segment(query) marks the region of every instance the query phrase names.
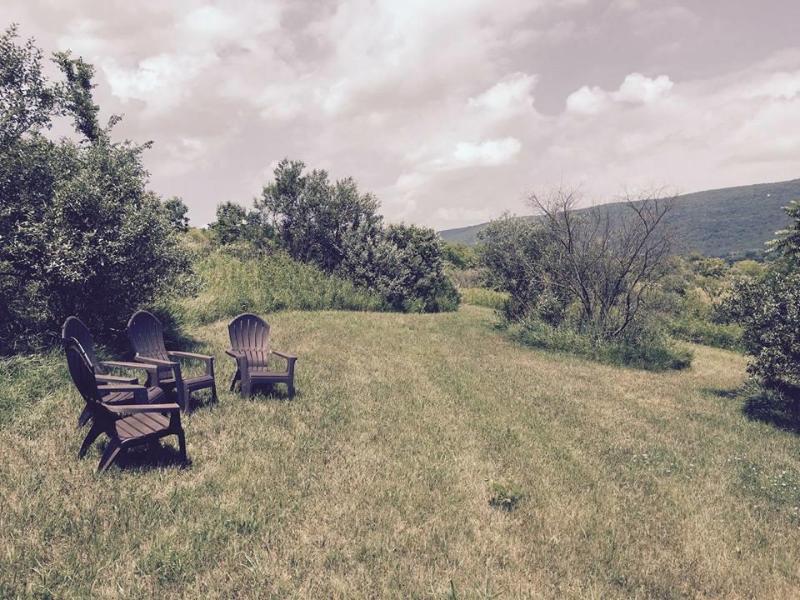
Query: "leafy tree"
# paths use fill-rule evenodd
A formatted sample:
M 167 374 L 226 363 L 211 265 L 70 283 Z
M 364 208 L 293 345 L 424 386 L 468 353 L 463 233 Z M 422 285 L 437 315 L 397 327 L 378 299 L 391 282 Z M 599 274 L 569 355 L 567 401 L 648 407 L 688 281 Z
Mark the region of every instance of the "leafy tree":
M 189 227 L 189 220 L 187 216 L 188 208 L 180 197 L 175 196 L 168 199 L 163 202 L 163 207 L 166 213 L 168 221 L 177 232 L 184 233 L 188 231 Z
M 394 310 L 416 310 L 427 311 L 450 310 L 458 305 L 458 293 L 444 274 L 442 244 L 433 230 L 399 225 L 384 227 L 382 217 L 377 213 L 378 203 L 374 195 L 360 192 L 356 183 L 351 177 L 331 183 L 325 170 L 315 170 L 305 173 L 305 163 L 285 159 L 276 166 L 274 181 L 264 187 L 261 198 L 256 202 L 256 209 L 261 215 L 262 222 L 273 227 L 277 241 L 294 259 L 315 264 L 327 272 L 344 276 L 355 283 L 378 291 Z
M 791 220 L 789 227 L 776 233 L 779 237 L 767 243 L 768 250 L 772 256 L 776 256 L 783 260 L 785 266 L 792 269 L 800 269 L 800 200 L 794 200 L 787 206 L 784 209 Z
M 300 161 L 291 161 L 284 159 L 279 163 L 274 172 L 275 180 L 263 188 L 262 197 L 256 202 L 256 209 L 261 212 L 265 221 L 273 225 L 280 244 L 295 258 L 304 262 L 314 262 L 326 271 L 334 271 L 342 261 L 345 255 L 343 239 L 355 230 L 373 230 L 380 227 L 382 219 L 377 213 L 378 201 L 370 194 L 361 194 L 353 178 L 347 178 L 333 183 L 329 181 L 327 172 L 323 170 L 314 170 L 304 175 L 305 164 Z
M 548 287 L 548 272 L 545 262 L 548 245 L 547 233 L 540 223 L 505 215 L 491 223 L 478 234 L 480 242 L 479 253 L 482 265 L 486 268 L 488 284 L 496 289 L 509 292 L 509 300 L 506 305 L 506 315 L 512 319 L 522 316 L 537 304 L 539 297 Z
M 0 87 L 3 115 L 0 125 L 0 262 L 0 353 L 21 351 L 57 341 L 60 323 L 71 313 L 86 319 L 103 342 L 113 342 L 131 312 L 174 284 L 187 263 L 157 197 L 146 189 L 147 175 L 140 158 L 147 146 L 111 142 L 110 131 L 115 119 L 104 130 L 96 127 L 96 109 L 91 101 L 91 67 L 64 54 L 54 57 L 67 81 L 52 83 L 43 75 L 42 52 L 31 41 L 18 45 L 15 26 L 0 36 L 0 64 L 3 71 Z M 53 142 L 41 134 L 58 116 L 72 117 L 79 139 Z
M 463 243 L 449 242 L 443 242 L 443 250 L 444 260 L 449 263 L 454 267 L 458 269 L 469 269 L 477 267 L 478 263 L 478 257 L 474 248 Z
M 241 242 L 251 242 L 259 245 L 270 236 L 270 231 L 262 226 L 260 215 L 257 211 L 248 210 L 239 204 L 231 202 L 225 202 L 217 206 L 216 219 L 209 227 L 218 244 L 225 245 Z
M 721 306 L 720 313 L 729 320 L 739 322 L 744 328 L 743 345 L 752 358 L 748 370 L 764 387 L 794 401 L 800 408 L 800 202 L 794 201 L 784 208 L 792 220 L 789 227 L 779 232 L 776 239 L 768 243 L 769 253 L 776 258 L 762 275 L 753 270 L 754 275 L 739 278 L 734 284 L 731 292 Z

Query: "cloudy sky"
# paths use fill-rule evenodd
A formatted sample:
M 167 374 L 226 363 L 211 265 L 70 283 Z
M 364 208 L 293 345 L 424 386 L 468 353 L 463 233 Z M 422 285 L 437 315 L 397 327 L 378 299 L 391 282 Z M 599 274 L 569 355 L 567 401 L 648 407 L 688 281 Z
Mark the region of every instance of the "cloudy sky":
M 509 1 L 382 0 L 236 1 L 2 0 L 0 15 L 5 23 L 19 22 L 21 36 L 34 37 L 45 50 L 71 49 L 97 66 L 96 98 L 104 115 L 123 114 L 117 137 L 156 142 L 145 158 L 157 193 L 184 197 L 196 226 L 212 220 L 217 203 L 230 200 L 248 204 L 270 178 L 273 164 L 283 157 L 298 158 L 337 177 L 352 176 L 380 198 L 386 219 L 446 228 L 486 221 L 506 211 L 526 213 L 526 193 L 564 183 L 581 186 L 588 201 L 606 201 L 626 190 L 662 185 L 682 192 L 800 177 L 800 2 L 794 0 L 548 0 Z

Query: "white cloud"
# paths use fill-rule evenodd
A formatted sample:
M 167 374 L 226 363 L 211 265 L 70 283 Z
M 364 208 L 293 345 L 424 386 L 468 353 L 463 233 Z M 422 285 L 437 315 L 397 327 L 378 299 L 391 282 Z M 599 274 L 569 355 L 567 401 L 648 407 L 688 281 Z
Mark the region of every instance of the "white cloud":
M 585 181 L 587 193 L 600 201 L 627 186 L 663 182 L 686 190 L 788 178 L 800 173 L 800 56 L 794 32 L 779 34 L 786 16 L 745 5 L 729 12 L 678 0 L 614 0 L 599 4 L 582 0 L 456 0 L 449 2 L 378 0 L 336 0 L 304 3 L 287 0 L 177 0 L 172 3 L 83 0 L 83 10 L 50 0 L 7 0 L 9 15 L 19 15 L 23 35 L 34 35 L 46 51 L 70 47 L 98 66 L 96 94 L 104 114 L 126 113 L 117 134 L 136 140 L 155 140 L 155 147 L 144 155 L 157 192 L 184 195 L 196 224 L 209 221 L 219 200 L 248 201 L 271 174 L 270 164 L 284 157 L 301 158 L 311 167 L 329 168 L 334 176 L 354 175 L 364 189 L 378 193 L 388 220 L 402 219 L 437 226 L 459 226 L 510 210 L 525 210 L 520 200 L 533 187 L 561 181 Z M 751 37 L 758 52 L 771 58 L 757 65 L 740 42 Z M 698 36 L 698 23 L 708 35 Z M 610 72 L 620 77 L 606 83 Z
M 614 102 L 632 104 L 649 104 L 654 102 L 668 94 L 674 85 L 670 78 L 664 74 L 654 78 L 649 78 L 637 72 L 627 75 L 617 91 L 609 92 L 599 87 L 584 86 L 567 97 L 566 102 L 567 112 L 585 115 L 596 115 L 608 109 Z
M 503 164 L 511 160 L 519 153 L 522 146 L 518 139 L 511 137 L 501 139 L 489 140 L 477 143 L 463 142 L 458 143 L 452 155 L 452 164 L 460 166 L 495 166 Z
M 112 60 L 105 62 L 102 67 L 114 95 L 124 102 L 135 99 L 145 102 L 153 111 L 160 112 L 177 107 L 187 96 L 185 85 L 205 69 L 216 63 L 219 59 L 212 53 L 197 55 L 171 54 L 164 53 L 143 59 L 133 68 L 122 67 Z
M 508 76 L 479 95 L 468 100 L 469 106 L 485 110 L 501 117 L 507 117 L 532 110 L 534 101 L 533 90 L 537 81 L 537 76 L 518 72 Z
M 674 85 L 668 76 L 661 75 L 653 79 L 645 76 L 639 73 L 632 73 L 627 76 L 621 85 L 619 89 L 613 96 L 616 101 L 632 103 L 640 103 L 645 104 L 653 102 L 668 93 Z
M 578 90 L 569 95 L 566 100 L 567 111 L 572 113 L 586 115 L 592 115 L 597 114 L 604 110 L 609 104 L 609 97 L 608 93 L 598 87 L 583 86 Z

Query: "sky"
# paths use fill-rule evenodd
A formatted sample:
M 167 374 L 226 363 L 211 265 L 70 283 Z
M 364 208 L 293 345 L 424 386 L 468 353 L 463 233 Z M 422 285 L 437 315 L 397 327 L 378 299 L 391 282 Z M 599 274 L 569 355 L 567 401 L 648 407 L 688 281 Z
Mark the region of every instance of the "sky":
M 154 192 L 184 198 L 194 226 L 213 222 L 216 205 L 229 200 L 249 206 L 272 176 L 274 165 L 284 157 L 303 160 L 309 167 L 327 169 L 333 178 L 355 177 L 362 190 L 376 194 L 387 221 L 415 223 L 441 229 L 485 222 L 505 212 L 527 214 L 526 196 L 562 185 L 581 188 L 585 204 L 616 200 L 620 195 L 658 187 L 680 192 L 799 178 L 800 172 L 800 2 L 796 0 L 492 0 L 319 0 L 239 1 L 2 0 L 0 22 L 18 22 L 21 37 L 34 37 L 45 52 L 68 49 L 96 66 L 96 98 L 103 119 L 122 114 L 115 138 L 155 143 L 145 156 Z

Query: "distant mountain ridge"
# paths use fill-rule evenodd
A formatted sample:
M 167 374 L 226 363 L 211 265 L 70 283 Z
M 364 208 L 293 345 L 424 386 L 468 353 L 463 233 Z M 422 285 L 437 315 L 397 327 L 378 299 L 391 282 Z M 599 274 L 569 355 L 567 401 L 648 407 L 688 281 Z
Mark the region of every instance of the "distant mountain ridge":
M 676 250 L 681 253 L 699 252 L 703 255 L 736 259 L 762 255 L 764 244 L 775 236 L 775 232 L 787 225 L 788 219 L 783 209 L 791 200 L 800 199 L 800 179 L 788 181 L 709 190 L 682 195 L 675 199 L 670 221 L 676 236 Z M 440 231 L 439 234 L 444 240 L 472 245 L 478 242 L 477 234 L 489 224 L 488 223 Z M 612 210 L 622 209 L 623 203 L 607 204 Z

